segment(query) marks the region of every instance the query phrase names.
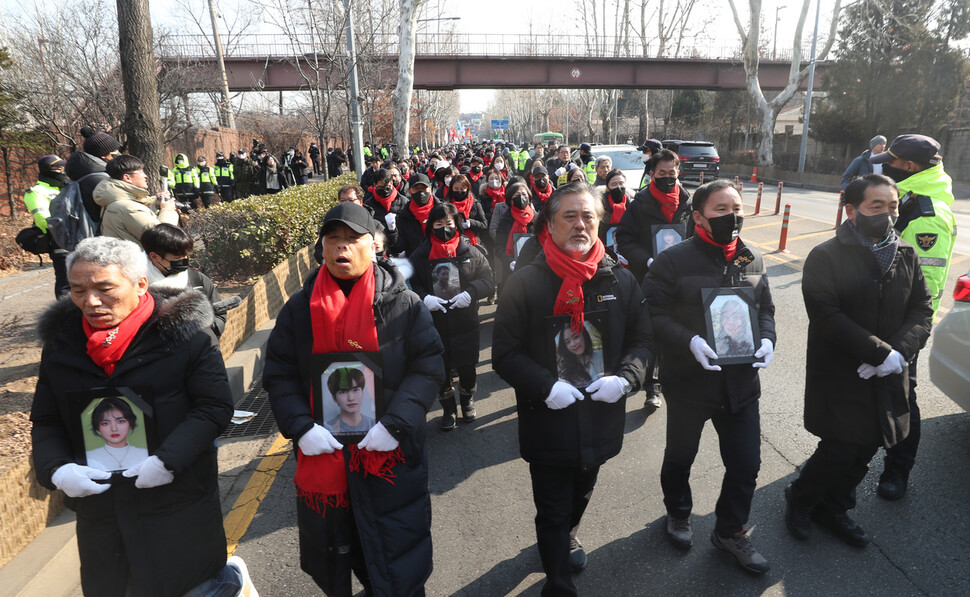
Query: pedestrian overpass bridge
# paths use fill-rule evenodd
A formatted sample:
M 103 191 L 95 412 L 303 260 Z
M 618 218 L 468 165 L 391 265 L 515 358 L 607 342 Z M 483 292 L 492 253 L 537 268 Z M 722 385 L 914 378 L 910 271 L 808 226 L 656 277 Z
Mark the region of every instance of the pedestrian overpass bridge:
M 489 34 L 439 35 L 424 33 L 417 35 L 413 88 L 435 90 L 509 88 L 684 89 L 724 90 L 745 88 L 741 46 L 719 46 L 716 42 L 661 48 L 640 45 L 612 37 Z M 335 88 L 342 87 L 346 76 L 346 52 L 343 37 L 323 42 L 307 37 L 256 34 L 226 48 L 225 63 L 230 91 L 295 91 L 313 86 L 317 69 Z M 192 67 L 200 70 L 198 91 L 216 91 L 220 86 L 212 39 L 202 35 L 177 35 L 160 38 L 157 51 L 163 68 Z M 393 88 L 397 82 L 398 38 L 394 35 L 375 39 L 358 50 L 358 64 L 362 88 Z M 780 90 L 787 85 L 791 66 L 789 49 L 785 54 L 762 56 L 758 70 L 763 91 Z M 827 61 L 816 64 L 816 75 L 824 73 Z M 825 80 L 816 76 L 816 85 Z

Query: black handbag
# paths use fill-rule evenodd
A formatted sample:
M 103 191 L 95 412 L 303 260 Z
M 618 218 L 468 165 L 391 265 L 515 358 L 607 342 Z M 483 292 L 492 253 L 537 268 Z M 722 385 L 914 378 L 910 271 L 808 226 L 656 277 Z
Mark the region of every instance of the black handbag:
M 47 233 L 43 231 L 35 225 L 33 225 L 18 232 L 15 238 L 16 243 L 24 250 L 33 254 L 38 255 L 48 254 L 50 251 L 50 239 Z

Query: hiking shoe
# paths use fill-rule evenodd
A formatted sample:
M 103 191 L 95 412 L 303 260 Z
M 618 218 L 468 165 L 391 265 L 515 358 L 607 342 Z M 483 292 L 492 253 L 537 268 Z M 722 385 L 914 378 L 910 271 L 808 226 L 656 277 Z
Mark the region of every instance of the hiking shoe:
M 575 537 L 571 537 L 570 540 L 569 563 L 573 572 L 579 572 L 585 569 L 588 563 L 588 557 L 579 539 Z
M 757 552 L 746 535 L 747 531 L 743 530 L 728 538 L 719 536 L 715 530 L 711 535 L 711 542 L 717 548 L 727 552 L 734 556 L 741 567 L 747 571 L 757 574 L 761 574 L 768 571 L 770 567 L 766 559 Z
M 678 519 L 668 514 L 666 527 L 667 535 L 671 543 L 678 549 L 687 550 L 691 548 L 693 537 L 692 529 L 689 517 L 685 519 Z
M 812 512 L 812 520 L 835 533 L 844 542 L 854 547 L 862 548 L 869 544 L 871 539 L 862 528 L 857 525 L 846 512 L 839 512 L 820 504 Z
M 784 490 L 786 502 L 785 520 L 789 530 L 794 537 L 800 540 L 805 540 L 810 536 L 812 527 L 811 516 L 811 508 L 805 506 L 797 501 L 793 493 L 793 489 L 791 483 Z
M 242 580 L 242 588 L 236 597 L 258 597 L 258 592 L 254 586 L 249 574 L 248 569 L 243 559 L 237 556 L 230 556 L 227 561 L 227 566 L 231 566 L 238 570 Z
M 879 480 L 878 487 L 878 495 L 883 498 L 890 501 L 894 501 L 898 500 L 904 496 L 907 488 L 909 472 L 898 466 L 887 464 Z

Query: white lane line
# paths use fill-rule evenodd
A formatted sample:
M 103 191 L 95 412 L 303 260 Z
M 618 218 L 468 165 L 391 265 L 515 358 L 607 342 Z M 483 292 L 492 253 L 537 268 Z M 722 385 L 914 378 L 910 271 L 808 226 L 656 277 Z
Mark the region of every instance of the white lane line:
M 0 301 L 2 301 L 24 294 L 43 288 L 47 287 L 53 284 L 53 282 L 49 282 L 44 284 L 43 284 L 15 293 L 0 298 Z

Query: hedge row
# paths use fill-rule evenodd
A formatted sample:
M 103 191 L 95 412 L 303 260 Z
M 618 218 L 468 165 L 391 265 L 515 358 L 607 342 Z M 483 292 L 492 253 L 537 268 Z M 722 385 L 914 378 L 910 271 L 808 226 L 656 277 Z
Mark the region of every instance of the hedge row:
M 292 187 L 274 195 L 254 196 L 215 206 L 192 214 L 188 227 L 189 233 L 203 244 L 194 253 L 204 271 L 224 279 L 241 280 L 263 275 L 304 247 L 315 242 L 320 224 L 325 214 L 336 202 L 339 187 L 356 181 L 351 173 L 328 181 Z

